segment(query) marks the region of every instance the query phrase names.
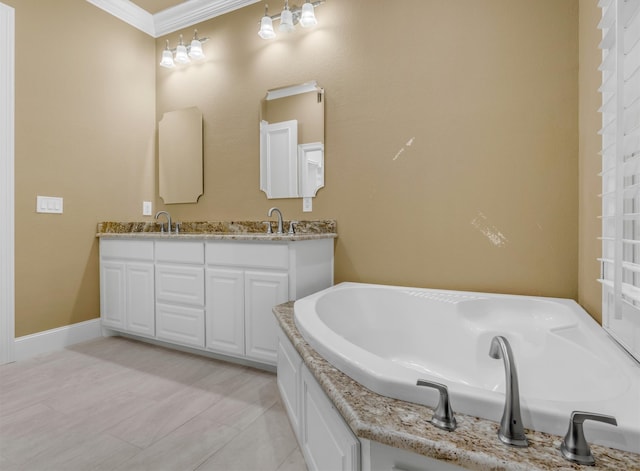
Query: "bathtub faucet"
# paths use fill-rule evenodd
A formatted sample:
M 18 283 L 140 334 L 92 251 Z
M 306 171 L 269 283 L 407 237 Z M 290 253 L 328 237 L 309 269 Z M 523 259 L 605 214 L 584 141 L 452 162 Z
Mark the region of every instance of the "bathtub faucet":
M 519 390 L 518 381 L 513 352 L 507 339 L 501 336 L 495 336 L 492 340 L 489 353 L 489 356 L 495 359 L 503 358 L 506 376 L 505 405 L 498 434 L 499 439 L 504 443 L 512 446 L 523 447 L 527 447 L 528 443 L 522 423 L 519 396 Z

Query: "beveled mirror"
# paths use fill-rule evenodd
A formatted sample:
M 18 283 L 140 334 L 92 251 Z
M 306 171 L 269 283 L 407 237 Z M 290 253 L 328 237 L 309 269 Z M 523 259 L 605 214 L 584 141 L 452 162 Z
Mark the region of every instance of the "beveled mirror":
M 265 192 L 268 199 L 313 197 L 324 184 L 324 90 L 314 81 L 301 84 L 269 90 L 261 103 L 260 124 L 260 189 Z
M 203 151 L 202 128 L 202 112 L 196 107 L 188 108 L 164 113 L 159 125 L 159 195 L 163 200 L 165 204 L 190 203 L 196 203 L 203 192 Z

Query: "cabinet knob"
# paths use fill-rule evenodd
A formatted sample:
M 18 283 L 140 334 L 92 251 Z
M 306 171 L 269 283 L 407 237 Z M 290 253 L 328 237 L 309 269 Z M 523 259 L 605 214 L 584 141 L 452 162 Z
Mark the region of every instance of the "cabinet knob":
M 570 461 L 578 463 L 582 465 L 594 465 L 595 461 L 584 435 L 583 424 L 585 420 L 593 420 L 617 426 L 617 422 L 615 417 L 601 414 L 590 413 L 586 412 L 576 411 L 572 412 L 567 433 L 561 443 L 560 450 L 564 458 Z

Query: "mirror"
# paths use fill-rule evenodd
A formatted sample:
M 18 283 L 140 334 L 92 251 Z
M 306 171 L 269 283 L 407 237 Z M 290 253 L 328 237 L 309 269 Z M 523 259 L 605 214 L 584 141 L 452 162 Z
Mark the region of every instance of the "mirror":
M 311 197 L 315 196 L 318 190 L 324 186 L 324 90 L 314 80 L 307 83 L 269 90 L 261 103 L 260 126 L 260 189 L 265 192 L 268 199 Z
M 159 194 L 165 204 L 190 203 L 196 203 L 198 199 L 203 193 L 203 159 L 202 114 L 196 106 L 184 109 L 165 113 L 159 123 Z

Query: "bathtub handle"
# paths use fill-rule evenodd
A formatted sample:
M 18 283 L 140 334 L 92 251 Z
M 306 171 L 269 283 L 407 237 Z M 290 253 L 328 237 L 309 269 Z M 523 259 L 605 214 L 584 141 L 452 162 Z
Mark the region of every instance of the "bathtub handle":
M 617 422 L 614 416 L 576 411 L 572 411 L 568 430 L 560 447 L 561 452 L 564 458 L 570 461 L 578 463 L 582 465 L 594 465 L 595 461 L 584 435 L 583 424 L 585 420 L 593 420 L 617 426 Z
M 457 423 L 449 399 L 448 389 L 446 385 L 436 382 L 419 379 L 417 382 L 417 386 L 423 386 L 436 389 L 439 393 L 439 401 L 432 418 L 431 423 L 437 427 L 447 431 L 451 431 L 455 430 Z

